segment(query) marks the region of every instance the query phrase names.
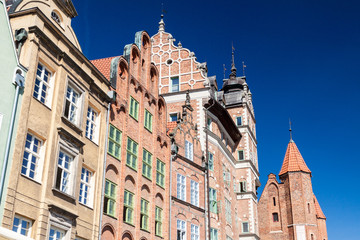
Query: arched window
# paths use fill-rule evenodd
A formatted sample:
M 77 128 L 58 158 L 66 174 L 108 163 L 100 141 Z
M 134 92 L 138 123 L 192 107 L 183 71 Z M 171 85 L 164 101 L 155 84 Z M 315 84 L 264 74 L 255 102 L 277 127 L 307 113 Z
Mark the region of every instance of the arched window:
M 61 23 L 61 19 L 59 15 L 59 14 L 54 11 L 52 11 L 51 14 L 51 18 L 60 25 Z

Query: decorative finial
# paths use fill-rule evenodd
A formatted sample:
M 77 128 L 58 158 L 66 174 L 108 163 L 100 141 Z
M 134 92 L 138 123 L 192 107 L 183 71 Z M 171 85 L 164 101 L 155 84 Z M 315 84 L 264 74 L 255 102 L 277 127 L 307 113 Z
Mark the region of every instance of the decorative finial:
M 186 93 L 186 98 L 185 105 L 190 105 L 190 96 L 189 92 L 191 91 L 187 90 Z
M 245 76 L 245 68 L 247 67 L 244 63 L 244 61 L 242 61 L 243 72 L 243 76 Z
M 228 69 L 225 68 L 225 64 L 223 64 L 224 78 L 225 79 L 226 70 Z
M 161 19 L 159 23 L 159 32 L 164 32 L 165 30 L 165 24 L 163 20 L 164 15 L 162 13 L 161 15 Z
M 289 117 L 289 128 L 290 138 L 290 142 L 293 142 L 292 135 L 292 130 L 291 126 L 292 122 L 291 124 L 291 120 Z
M 232 65 L 231 69 L 230 78 L 235 78 L 236 76 L 236 70 L 234 58 L 234 51 L 235 49 L 232 42 Z

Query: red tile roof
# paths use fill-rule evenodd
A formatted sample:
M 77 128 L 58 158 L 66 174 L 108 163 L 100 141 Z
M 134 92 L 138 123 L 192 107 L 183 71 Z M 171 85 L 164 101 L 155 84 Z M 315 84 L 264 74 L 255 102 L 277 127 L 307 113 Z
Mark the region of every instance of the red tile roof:
M 315 196 L 316 195 L 313 195 L 315 204 L 316 216 L 317 218 L 326 219 L 326 218 Z
M 177 125 L 177 121 L 173 121 L 171 122 L 167 122 L 167 131 L 168 129 L 167 134 L 168 134 L 173 131 L 173 130 Z
M 116 56 L 114 57 L 103 58 L 101 59 L 91 60 L 91 63 L 106 77 L 109 81 L 110 79 L 110 75 L 111 63 L 112 59 L 116 57 Z
M 280 175 L 282 175 L 288 172 L 292 172 L 301 171 L 309 173 L 311 173 L 299 151 L 294 141 L 291 140 L 288 145 L 281 170 L 279 174 Z

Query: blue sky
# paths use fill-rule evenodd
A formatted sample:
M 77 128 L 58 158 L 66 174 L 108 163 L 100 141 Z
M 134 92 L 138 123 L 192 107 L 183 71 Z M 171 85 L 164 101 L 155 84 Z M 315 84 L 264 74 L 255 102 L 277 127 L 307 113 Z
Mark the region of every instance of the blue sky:
M 260 180 L 264 186 L 269 173 L 279 173 L 289 139 L 288 120 L 290 116 L 293 123 L 293 137 L 308 166 L 313 173 L 313 189 L 327 218 L 327 226 L 330 239 L 358 239 L 360 204 L 359 182 L 358 178 L 360 162 L 359 146 L 360 88 L 360 3 L 356 1 L 326 1 L 322 0 L 310 1 L 262 1 L 258 0 L 246 1 L 157 1 L 89 1 L 73 1 L 80 16 L 73 19 L 73 27 L 86 56 L 90 59 L 121 55 L 126 44 L 133 42 L 135 31 L 146 30 L 151 36 L 157 32 L 161 11 L 161 3 L 164 2 L 166 31 L 171 33 L 183 46 L 195 52 L 198 61 L 208 63 L 209 75 L 216 75 L 220 86 L 223 78 L 223 64 L 226 64 L 228 77 L 230 66 L 232 41 L 235 48 L 235 59 L 239 74 L 241 70 L 241 62 L 245 60 L 247 81 L 253 94 L 257 129 Z

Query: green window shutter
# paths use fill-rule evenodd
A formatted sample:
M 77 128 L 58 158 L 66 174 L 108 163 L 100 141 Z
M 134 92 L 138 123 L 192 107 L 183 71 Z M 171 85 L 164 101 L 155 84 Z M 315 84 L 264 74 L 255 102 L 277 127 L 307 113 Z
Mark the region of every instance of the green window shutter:
M 143 162 L 142 175 L 151 180 L 152 174 L 152 154 L 146 150 L 144 148 L 143 151 Z
M 108 149 L 108 153 L 114 157 L 120 160 L 121 154 L 121 138 L 122 134 L 121 131 L 112 125 L 110 124 L 109 130 Z
M 137 170 L 137 160 L 138 148 L 138 144 L 130 138 L 128 138 L 127 145 L 127 154 L 126 165 L 127 165 L 135 170 Z
M 166 186 L 165 185 L 165 163 L 164 163 L 158 159 L 157 158 L 156 171 L 156 184 L 162 187 Z

